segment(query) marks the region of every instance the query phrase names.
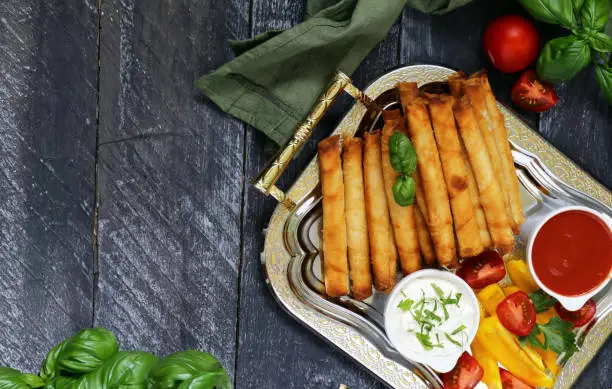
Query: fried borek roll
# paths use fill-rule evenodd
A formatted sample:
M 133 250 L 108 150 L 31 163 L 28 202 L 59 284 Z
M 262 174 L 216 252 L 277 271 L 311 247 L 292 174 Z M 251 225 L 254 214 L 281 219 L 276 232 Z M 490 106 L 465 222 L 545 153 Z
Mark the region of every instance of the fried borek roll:
M 419 240 L 419 246 L 425 263 L 429 266 L 431 266 L 435 264 L 436 259 L 433 245 L 426 221 L 418 206 L 414 208 L 414 213 L 417 231 L 417 235 Z
M 323 200 L 323 268 L 324 281 L 327 295 L 334 297 L 342 296 L 348 294 L 349 290 L 345 210 L 344 188 L 341 163 L 340 144 L 340 136 L 333 136 L 320 142 L 318 146 Z
M 391 164 L 389 150 L 389 140 L 393 134 L 397 131 L 407 136 L 404 121 L 399 110 L 383 112 L 384 124 L 381 135 L 381 146 L 382 166 L 384 181 L 384 187 L 386 194 L 395 240 L 400 261 L 400 266 L 403 274 L 409 274 L 421 268 L 421 261 L 418 236 L 417 233 L 413 205 L 401 206 L 395 201 L 393 193 L 393 187 L 399 174 Z
M 358 138 L 345 138 L 343 142 L 343 170 L 345 197 L 345 211 L 347 231 L 348 254 L 351 294 L 356 300 L 362 300 L 372 295 L 372 279 L 371 275 L 367 224 L 363 172 L 362 140 Z
M 384 181 L 381 162 L 380 131 L 376 131 L 364 134 L 364 176 L 366 211 L 371 254 L 372 267 L 376 289 L 388 293 L 396 283 L 397 263 L 397 257 L 387 201 L 384 189 Z
M 504 185 L 510 206 L 512 216 L 517 228 L 524 222 L 525 218 L 523 212 L 520 195 L 519 183 L 514 164 L 512 153 L 508 139 L 508 132 L 505 123 L 504 117 L 500 111 L 495 97 L 492 91 L 486 72 L 482 71 L 472 75 L 480 78 L 484 93 L 487 109 L 493 121 L 493 133 L 497 148 L 501 155 L 501 167 L 505 181 Z M 519 232 L 518 228 L 514 230 L 515 235 Z
M 462 98 L 456 102 L 453 109 L 460 134 L 466 149 L 477 184 L 480 197 L 480 201 L 484 211 L 490 235 L 494 246 L 503 253 L 509 252 L 514 246 L 514 237 L 505 208 L 502 191 L 496 179 L 490 158 L 481 132 L 468 98 Z
M 503 195 L 504 206 L 504 211 L 508 215 L 508 220 L 513 231 L 518 231 L 518 227 L 514 221 L 508 196 L 507 195 L 509 188 L 506 187 L 506 180 L 502 166 L 502 153 L 498 148 L 495 138 L 495 128 L 494 119 L 488 110 L 486 100 L 484 88 L 480 77 L 473 77 L 465 80 L 463 87 L 463 92 L 469 99 L 474 112 L 474 115 L 483 138 L 491 163 L 494 174 L 494 178 L 498 183 Z
M 454 99 L 450 96 L 440 96 L 427 99 L 435 137 L 437 144 L 449 198 L 460 257 L 466 258 L 474 256 L 482 252 L 484 248 L 480 238 L 480 232 L 474 214 L 473 206 L 468 187 L 469 183 L 466 168 L 462 155 L 460 139 L 456 127 L 452 108 Z
M 465 163 L 468 180 L 468 188 L 470 192 L 470 197 L 474 209 L 474 213 L 479 230 L 481 241 L 485 249 L 492 247 L 492 243 L 486 220 L 485 214 L 481 205 L 480 200 L 477 183 L 466 151 L 462 141 L 461 140 L 462 156 Z
M 419 99 L 415 99 L 407 104 L 402 103 L 411 139 L 417 153 L 418 162 L 417 164 L 427 205 L 427 220 L 438 262 L 441 266 L 454 266 L 456 262 L 455 242 L 452 219 L 447 190 L 440 160 L 427 108 L 423 101 Z

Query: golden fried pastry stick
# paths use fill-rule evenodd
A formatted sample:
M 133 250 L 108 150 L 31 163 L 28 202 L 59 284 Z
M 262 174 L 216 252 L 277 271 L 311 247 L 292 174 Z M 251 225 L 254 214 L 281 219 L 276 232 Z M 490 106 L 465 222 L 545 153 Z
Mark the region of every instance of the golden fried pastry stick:
M 514 232 L 518 234 L 518 226 L 514 221 L 512 214 L 510 203 L 507 193 L 509 189 L 506 184 L 506 180 L 502 166 L 502 152 L 498 148 L 495 138 L 495 127 L 494 120 L 487 107 L 485 92 L 482 81 L 479 77 L 471 77 L 464 81 L 463 90 L 464 94 L 469 98 L 473 111 L 484 141 L 491 163 L 495 179 L 498 183 L 503 195 L 504 207 L 504 212 L 506 212 L 511 227 Z
M 318 145 L 318 152 L 323 200 L 323 269 L 324 281 L 327 295 L 334 297 L 347 295 L 349 291 L 346 226 L 345 215 L 344 187 L 341 164 L 340 143 L 340 136 L 333 136 L 322 141 Z
M 520 195 L 519 183 L 515 168 L 507 130 L 504 117 L 500 111 L 495 97 L 492 91 L 486 72 L 482 71 L 473 75 L 472 77 L 478 77 L 481 81 L 485 97 L 487 109 L 493 121 L 493 133 L 497 148 L 501 155 L 501 166 L 506 185 L 504 185 L 510 206 L 513 219 L 515 224 L 520 227 L 525 219 L 523 212 Z M 514 230 L 516 235 L 519 230 Z
M 455 121 L 452 108 L 454 99 L 450 96 L 429 97 L 428 105 L 434 132 L 450 202 L 459 253 L 460 257 L 466 258 L 474 256 L 482 252 L 484 248 L 480 238 L 480 232 L 474 215 L 474 211 L 468 187 L 469 183 L 466 168 L 462 155 L 460 139 L 455 126 Z
M 418 206 L 414 208 L 414 213 L 417 231 L 417 235 L 419 240 L 419 246 L 421 250 L 421 253 L 425 262 L 429 266 L 433 266 L 436 261 L 434 249 L 433 245 L 426 221 Z
M 372 295 L 372 278 L 371 274 L 365 199 L 363 172 L 362 140 L 358 138 L 345 138 L 343 142 L 343 169 L 345 196 L 345 209 L 347 232 L 349 271 L 351 283 L 351 295 L 358 300 L 362 300 Z
M 411 139 L 416 151 L 418 160 L 417 167 L 419 172 L 427 206 L 427 220 L 438 262 L 441 266 L 453 266 L 457 264 L 456 257 L 455 242 L 452 219 L 447 190 L 443 175 L 442 168 L 427 108 L 422 99 L 418 98 L 406 104 L 402 103 Z
M 492 247 L 492 243 L 486 220 L 485 214 L 481 205 L 480 200 L 477 183 L 470 162 L 462 140 L 460 138 L 462 151 L 462 157 L 465 163 L 468 180 L 468 188 L 470 192 L 470 197 L 474 209 L 474 213 L 479 230 L 481 241 L 485 249 Z
M 395 201 L 393 193 L 393 187 L 399 174 L 391 164 L 389 150 L 389 140 L 394 133 L 398 131 L 407 136 L 405 128 L 404 120 L 399 110 L 383 111 L 384 125 L 381 135 L 381 148 L 382 166 L 384 181 L 384 188 L 386 195 L 398 253 L 400 261 L 400 266 L 403 274 L 409 274 L 421 268 L 421 261 L 418 236 L 417 233 L 413 205 L 401 206 Z
M 480 197 L 480 202 L 484 211 L 489 231 L 494 247 L 503 253 L 509 252 L 514 246 L 514 236 L 505 209 L 504 196 L 495 177 L 491 161 L 481 132 L 478 125 L 468 98 L 464 97 L 456 102 L 453 109 L 461 137 L 469 158 L 477 184 Z
M 380 131 L 375 131 L 364 135 L 364 177 L 366 210 L 374 283 L 377 290 L 385 292 L 389 292 L 396 283 L 397 263 L 397 256 L 386 196 L 384 190 L 384 181 L 381 162 Z

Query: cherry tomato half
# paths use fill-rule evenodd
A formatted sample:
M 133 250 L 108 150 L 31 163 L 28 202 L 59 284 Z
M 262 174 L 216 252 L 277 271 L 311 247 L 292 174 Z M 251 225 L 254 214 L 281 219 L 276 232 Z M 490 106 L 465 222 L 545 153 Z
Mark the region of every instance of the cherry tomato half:
M 531 21 L 519 15 L 506 15 L 495 19 L 489 24 L 485 31 L 483 39 L 484 47 L 486 53 L 489 59 L 496 68 L 505 73 L 511 73 L 520 71 L 526 69 L 536 58 L 539 51 L 539 38 L 537 30 Z
M 596 305 L 592 299 L 589 299 L 579 310 L 575 311 L 569 311 L 562 307 L 558 301 L 555 305 L 555 309 L 559 315 L 561 319 L 571 322 L 575 327 L 580 327 L 588 323 L 592 319 L 596 312 Z
M 472 389 L 477 385 L 484 375 L 484 371 L 474 357 L 464 351 L 454 368 L 449 372 L 442 374 L 442 380 L 444 385 L 444 389 Z
M 513 102 L 519 106 L 525 109 L 536 112 L 542 112 L 547 110 L 556 104 L 559 99 L 550 83 L 540 80 L 537 76 L 535 72 L 531 70 L 527 70 L 520 77 L 512 88 L 511 97 Z
M 463 279 L 469 286 L 475 289 L 479 289 L 491 284 L 496 283 L 503 279 L 506 274 L 505 266 L 501 255 L 495 251 L 491 250 L 486 250 L 477 256 L 465 259 L 461 265 L 461 268 L 457 271 L 457 275 Z
M 525 292 L 521 291 L 512 294 L 505 298 L 497 307 L 496 312 L 499 319 L 503 326 L 511 332 L 519 336 L 527 336 L 533 329 L 536 322 L 536 312 L 533 303 Z
M 502 385 L 502 389 L 534 389 L 533 387 L 525 383 L 513 375 L 505 369 L 500 368 L 500 373 Z

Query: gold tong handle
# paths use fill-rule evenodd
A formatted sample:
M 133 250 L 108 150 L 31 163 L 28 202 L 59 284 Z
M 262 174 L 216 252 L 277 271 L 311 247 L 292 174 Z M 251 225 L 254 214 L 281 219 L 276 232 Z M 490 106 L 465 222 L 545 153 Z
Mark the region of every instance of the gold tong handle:
M 324 92 L 320 95 L 305 121 L 297 126 L 292 137 L 288 142 L 277 154 L 273 159 L 263 170 L 254 181 L 253 185 L 259 190 L 266 195 L 271 195 L 291 211 L 295 206 L 295 202 L 288 198 L 284 192 L 275 185 L 289 163 L 312 133 L 317 124 L 343 91 L 349 94 L 356 100 L 362 103 L 367 107 L 377 111 L 381 110 L 374 101 L 353 85 L 351 79 L 339 70 Z

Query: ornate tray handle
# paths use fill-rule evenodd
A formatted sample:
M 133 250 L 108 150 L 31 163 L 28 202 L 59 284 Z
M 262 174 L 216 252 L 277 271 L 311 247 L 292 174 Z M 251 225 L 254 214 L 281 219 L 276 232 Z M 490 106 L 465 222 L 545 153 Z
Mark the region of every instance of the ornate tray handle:
M 289 163 L 305 142 L 311 135 L 314 129 L 324 115 L 336 100 L 339 95 L 344 91 L 363 104 L 371 110 L 376 112 L 381 110 L 374 101 L 353 85 L 351 79 L 345 74 L 338 71 L 335 76 L 326 89 L 320 96 L 305 120 L 296 127 L 294 134 L 287 144 L 282 148 L 273 159 L 263 170 L 254 181 L 253 185 L 259 190 L 267 196 L 271 195 L 278 201 L 291 210 L 295 207 L 295 202 L 286 196 L 284 192 L 275 185 Z

